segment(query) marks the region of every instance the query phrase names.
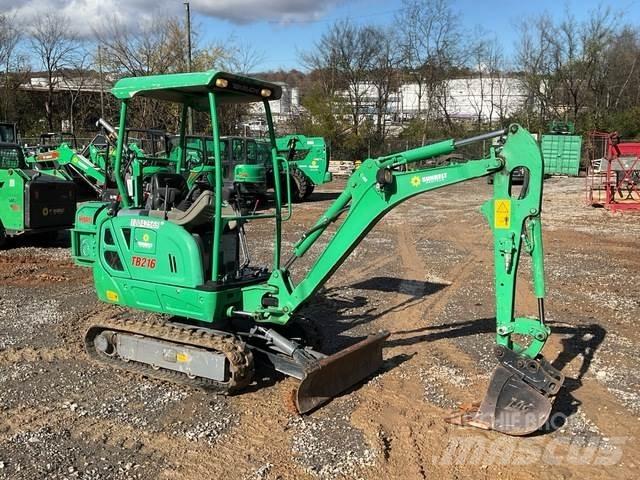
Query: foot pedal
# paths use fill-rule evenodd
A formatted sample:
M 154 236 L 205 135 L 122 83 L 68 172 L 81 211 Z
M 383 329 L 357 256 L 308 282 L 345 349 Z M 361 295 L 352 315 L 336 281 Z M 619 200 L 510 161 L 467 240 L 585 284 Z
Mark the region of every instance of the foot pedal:
M 360 342 L 329 356 L 316 361 L 304 368 L 304 376 L 295 394 L 296 407 L 299 413 L 306 413 L 319 407 L 344 391 L 357 384 L 377 371 L 382 366 L 382 344 L 391 334 L 385 330 L 368 337 Z
M 470 407 L 461 409 L 445 419 L 450 423 L 461 425 L 468 425 L 517 436 L 530 434 L 542 427 L 549 417 L 552 405 L 552 397 L 557 394 L 564 381 L 564 375 L 552 366 L 541 356 L 535 360 L 520 355 L 505 347 L 497 346 L 496 353 L 499 363 L 491 378 L 487 394 L 480 405 L 474 404 Z

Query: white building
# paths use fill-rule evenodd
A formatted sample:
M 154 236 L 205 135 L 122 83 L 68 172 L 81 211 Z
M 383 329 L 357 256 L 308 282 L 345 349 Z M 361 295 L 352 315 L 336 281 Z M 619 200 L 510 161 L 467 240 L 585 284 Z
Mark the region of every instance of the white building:
M 511 115 L 521 108 L 526 98 L 525 92 L 518 78 L 503 76 L 490 77 L 489 76 L 447 80 L 442 89 L 432 98 L 424 91 L 420 99 L 418 84 L 413 83 L 405 84 L 400 88 L 401 102 L 401 111 L 403 118 L 416 116 L 418 112 L 418 102 L 422 112 L 429 110 L 429 100 L 433 102 L 432 109 L 444 115 L 444 108 L 452 118 L 463 119 L 480 119 L 484 122 L 494 122 Z
M 497 122 L 501 119 L 512 115 L 521 108 L 526 98 L 525 91 L 518 78 L 507 76 L 486 76 L 480 77 L 463 78 L 447 80 L 436 94 L 430 95 L 424 90 L 421 95 L 418 83 L 404 83 L 396 90 L 390 93 L 384 118 L 388 122 L 401 122 L 429 112 L 443 117 L 445 112 L 453 119 L 487 122 Z M 304 109 L 300 104 L 298 87 L 290 87 L 284 83 L 280 82 L 283 91 L 281 100 L 269 102 L 276 124 L 300 113 Z M 361 120 L 368 118 L 375 121 L 377 94 L 377 87 L 373 84 L 364 82 L 357 87 L 361 102 Z M 254 104 L 253 111 L 256 116 L 263 114 L 263 104 Z M 350 96 L 345 90 L 342 94 L 346 99 Z
M 438 116 L 444 116 L 445 112 L 452 118 L 464 120 L 475 120 L 479 119 L 483 122 L 494 122 L 513 114 L 521 107 L 525 99 L 525 92 L 517 78 L 504 76 L 449 79 L 435 92 L 430 94 L 423 84 L 422 91 L 418 83 L 404 83 L 389 95 L 384 118 L 400 121 L 406 120 L 429 112 Z M 363 119 L 368 117 L 372 119 L 376 112 L 377 87 L 373 84 L 364 82 L 357 87 L 361 102 L 361 114 Z M 350 92 L 344 91 L 342 95 L 347 99 Z
M 298 87 L 289 87 L 285 82 L 272 82 L 274 83 L 282 88 L 282 95 L 280 99 L 269 102 L 272 115 L 275 123 L 286 120 L 291 117 L 300 113 L 301 109 Z M 253 103 L 251 106 L 252 113 L 256 116 L 264 116 L 264 107 L 262 103 Z

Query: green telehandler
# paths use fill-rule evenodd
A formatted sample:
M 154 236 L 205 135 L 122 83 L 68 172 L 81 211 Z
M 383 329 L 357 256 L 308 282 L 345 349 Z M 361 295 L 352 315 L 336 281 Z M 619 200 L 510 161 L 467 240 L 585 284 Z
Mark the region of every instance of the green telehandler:
M 268 127 L 273 172 L 288 171 L 287 159 L 278 155 L 269 102 L 281 97 L 281 87 L 258 79 L 216 71 L 120 79 L 111 91 L 121 101 L 119 134 L 114 170 L 120 195 L 120 202 L 87 202 L 78 207 L 72 238 L 72 254 L 77 264 L 92 268 L 96 293 L 102 301 L 125 308 L 157 313 L 146 318 L 119 313 L 90 317 L 84 339 L 86 351 L 93 360 L 124 370 L 226 394 L 242 391 L 253 380 L 254 358 L 300 381 L 294 398 L 299 413 L 309 412 L 375 373 L 381 365 L 383 344 L 390 333 L 382 331 L 328 357 L 305 343 L 301 328 L 300 311 L 381 218 L 399 204 L 425 192 L 494 173 L 493 197 L 481 207 L 494 236 L 497 366 L 491 378 L 488 392 L 477 410 L 463 412 L 453 421 L 521 436 L 537 430 L 548 420 L 554 398 L 565 378 L 540 355 L 551 330 L 544 323 L 544 280 L 541 220 L 543 167 L 539 149 L 531 134 L 518 125 L 465 140 L 447 140 L 392 155 L 366 160 L 349 179 L 342 193 L 300 239 L 284 262 L 282 255 L 282 223 L 291 217 L 290 184 L 274 174 L 274 208 L 258 214 L 242 214 L 234 187 L 224 185 L 222 164 L 216 161 L 213 182 L 200 181 L 189 188 L 181 174 L 158 173 L 152 177 L 148 199 L 130 195 L 122 174 L 129 105 L 139 97 L 174 103 L 182 109 L 179 142 L 183 151 L 175 172 L 181 172 L 187 153 L 185 129 L 188 107 L 210 115 L 214 156 L 221 159 L 218 110 L 228 104 L 262 102 Z M 531 257 L 533 285 L 539 308 L 537 319 L 514 316 L 517 271 L 522 251 Z M 252 265 L 245 234 L 244 223 L 261 221 L 273 223 L 273 258 L 270 266 Z M 494 138 L 500 139 L 485 158 L 443 166 L 406 171 L 406 165 L 453 152 L 465 145 Z M 323 236 L 329 238 L 313 264 L 299 281 L 292 280 L 291 266 Z M 511 190 L 511 172 L 525 167 L 528 179 L 519 193 Z M 334 223 L 340 223 L 333 232 L 327 228 Z
M 290 167 L 291 184 L 292 190 L 291 194 L 293 202 L 301 202 L 309 198 L 316 186 L 332 181 L 332 174 L 328 170 L 329 164 L 325 140 L 321 137 L 308 137 L 303 135 L 295 134 L 276 138 L 276 145 L 279 153 L 286 157 Z

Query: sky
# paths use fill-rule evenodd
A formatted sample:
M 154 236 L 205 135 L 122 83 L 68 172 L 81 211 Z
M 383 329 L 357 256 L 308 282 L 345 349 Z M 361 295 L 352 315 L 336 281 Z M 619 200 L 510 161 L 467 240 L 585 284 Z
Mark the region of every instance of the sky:
M 291 69 L 304 69 L 300 53 L 312 50 L 324 31 L 335 21 L 346 17 L 359 24 L 370 23 L 387 26 L 403 13 L 401 0 L 191 0 L 192 21 L 200 31 L 203 43 L 241 42 L 262 53 L 264 60 L 257 70 Z M 495 36 L 502 45 L 507 55 L 513 54 L 519 36 L 517 24 L 546 11 L 553 16 L 561 17 L 568 8 L 579 20 L 600 5 L 611 8 L 614 12 L 620 12 L 619 22 L 640 25 L 640 0 L 599 1 L 593 0 L 542 0 L 517 2 L 470 0 L 450 0 L 451 8 L 460 14 L 463 31 L 472 32 L 478 25 L 491 37 Z M 115 15 L 134 27 L 155 12 L 184 16 L 183 0 L 21 0 L 0 0 L 0 11 L 15 15 L 22 22 L 28 24 L 30 18 L 51 7 L 76 20 L 74 24 L 81 34 L 90 37 L 93 30 Z

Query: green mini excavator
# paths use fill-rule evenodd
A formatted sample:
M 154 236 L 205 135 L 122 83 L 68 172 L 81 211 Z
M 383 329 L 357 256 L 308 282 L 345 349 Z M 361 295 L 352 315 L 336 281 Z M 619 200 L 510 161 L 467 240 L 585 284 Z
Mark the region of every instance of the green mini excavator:
M 120 199 L 112 202 L 86 202 L 78 208 L 71 247 L 76 263 L 92 268 L 96 292 L 102 301 L 122 307 L 111 316 L 92 317 L 85 335 L 85 346 L 90 358 L 117 368 L 226 394 L 240 391 L 252 381 L 254 358 L 300 381 L 294 400 L 300 413 L 309 412 L 374 374 L 382 364 L 382 349 L 389 332 L 378 332 L 333 355 L 322 354 L 297 327 L 301 310 L 381 218 L 399 204 L 427 191 L 494 174 L 493 196 L 481 207 L 494 236 L 496 315 L 496 366 L 485 397 L 477 409 L 457 416 L 457 422 L 514 435 L 528 434 L 544 426 L 564 377 L 540 355 L 551 330 L 544 323 L 544 285 L 541 219 L 543 167 L 540 151 L 533 137 L 519 125 L 464 140 L 447 140 L 395 154 L 364 161 L 347 182 L 341 194 L 294 246 L 289 256 L 283 262 L 281 226 L 291 215 L 289 176 L 287 159 L 278 154 L 269 102 L 282 96 L 280 86 L 260 80 L 219 71 L 124 78 L 111 91 L 122 102 L 114 171 Z M 238 191 L 223 182 L 223 164 L 215 162 L 212 180 L 204 179 L 189 186 L 180 173 L 159 172 L 151 177 L 148 191 L 131 196 L 122 175 L 129 105 L 140 97 L 173 103 L 182 109 L 180 135 L 181 152 L 175 172 L 182 172 L 187 154 L 185 124 L 189 107 L 210 116 L 214 158 L 221 158 L 219 116 L 227 104 L 262 102 L 268 126 L 275 198 L 273 209 L 257 214 L 244 212 L 238 205 Z M 516 276 L 522 251 L 531 257 L 532 281 L 539 308 L 537 318 L 514 317 Z M 248 249 L 244 224 L 263 221 L 273 223 L 273 252 L 271 265 L 253 265 Z M 484 159 L 408 171 L 404 165 L 451 153 L 468 144 L 498 138 Z M 322 237 L 328 238 L 309 270 L 295 282 L 290 267 Z M 512 188 L 511 176 L 515 169 L 525 169 L 527 180 L 521 189 Z M 323 319 L 305 319 L 321 328 Z M 156 314 L 130 315 L 138 309 Z

